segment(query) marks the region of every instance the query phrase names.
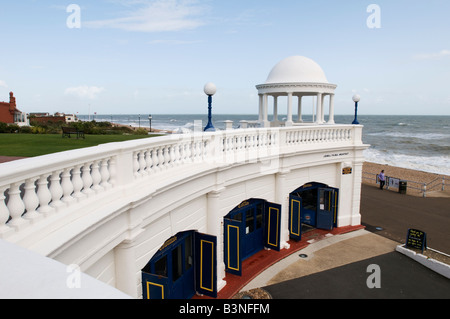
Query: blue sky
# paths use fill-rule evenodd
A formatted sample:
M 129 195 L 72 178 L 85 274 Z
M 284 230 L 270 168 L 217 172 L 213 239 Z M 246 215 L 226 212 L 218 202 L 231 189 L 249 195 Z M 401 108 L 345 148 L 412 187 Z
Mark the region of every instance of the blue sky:
M 450 0 L 409 1 L 399 0 L 329 0 L 300 1 L 230 0 L 73 0 L 67 1 L 45 0 L 2 0 L 0 11 L 1 48 L 0 59 L 0 101 L 8 101 L 8 91 L 14 91 L 20 110 L 27 112 L 49 112 L 119 114 L 205 113 L 207 101 L 202 89 L 205 83 L 214 81 L 218 90 L 214 98 L 214 112 L 224 114 L 236 113 L 253 114 L 258 110 L 257 84 L 264 83 L 272 67 L 287 56 L 300 55 L 313 59 L 323 68 L 329 81 L 338 85 L 336 92 L 336 114 L 352 114 L 354 106 L 351 98 L 355 92 L 361 95 L 359 114 L 411 114 L 450 115 Z M 369 28 L 367 21 L 375 11 L 366 11 L 372 3 L 380 9 L 379 28 Z M 74 11 L 66 12 L 71 3 L 80 7 L 80 20 L 72 19 Z M 80 28 L 69 28 L 67 19 L 80 22 Z

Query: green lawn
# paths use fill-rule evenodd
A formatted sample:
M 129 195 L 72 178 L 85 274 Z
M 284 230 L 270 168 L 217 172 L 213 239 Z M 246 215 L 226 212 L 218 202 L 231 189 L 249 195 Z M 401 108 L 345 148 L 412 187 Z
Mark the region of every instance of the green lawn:
M 86 135 L 85 139 L 67 138 L 62 138 L 60 134 L 8 134 L 0 134 L 0 156 L 31 157 L 69 150 L 94 146 L 105 143 L 126 141 L 136 139 L 147 138 L 150 136 L 144 135 Z

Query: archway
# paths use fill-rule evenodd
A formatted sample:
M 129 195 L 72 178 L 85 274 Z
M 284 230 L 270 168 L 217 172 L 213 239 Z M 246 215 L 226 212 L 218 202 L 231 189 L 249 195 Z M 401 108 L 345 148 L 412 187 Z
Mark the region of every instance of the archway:
M 324 184 L 315 182 L 305 184 L 289 194 L 289 210 L 290 214 L 289 219 L 289 228 L 290 238 L 301 241 L 302 225 L 307 225 L 311 227 L 328 230 L 332 230 L 337 224 L 339 196 L 339 189 L 330 187 Z
M 281 211 L 281 205 L 270 203 L 261 199 L 250 199 L 244 201 L 227 214 L 224 218 L 224 252 L 225 270 L 230 273 L 238 275 L 242 275 L 242 261 L 250 257 L 261 250 L 265 248 L 273 249 L 279 251 L 280 247 Z
M 199 233 L 195 231 L 184 231 L 168 239 L 142 270 L 142 279 L 143 299 L 190 299 L 196 292 L 213 297 L 217 297 L 217 259 L 216 250 L 217 242 L 216 237 Z

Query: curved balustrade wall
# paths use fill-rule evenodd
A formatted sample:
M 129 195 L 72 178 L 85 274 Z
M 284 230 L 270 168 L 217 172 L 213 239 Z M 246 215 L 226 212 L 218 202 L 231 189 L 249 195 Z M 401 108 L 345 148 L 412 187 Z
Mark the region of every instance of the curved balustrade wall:
M 34 225 L 43 219 L 67 208 L 79 205 L 88 198 L 94 197 L 110 189 L 159 172 L 167 171 L 174 167 L 196 163 L 213 163 L 220 165 L 260 159 L 265 157 L 298 152 L 304 149 L 326 147 L 329 143 L 350 144 L 361 143 L 361 126 L 333 126 L 230 130 L 213 133 L 202 133 L 168 136 L 128 142 L 106 144 L 95 147 L 54 154 L 2 164 L 0 176 L 0 238 L 8 238 Z M 127 167 L 121 166 L 118 173 L 118 165 L 127 165 L 132 162 L 132 171 Z

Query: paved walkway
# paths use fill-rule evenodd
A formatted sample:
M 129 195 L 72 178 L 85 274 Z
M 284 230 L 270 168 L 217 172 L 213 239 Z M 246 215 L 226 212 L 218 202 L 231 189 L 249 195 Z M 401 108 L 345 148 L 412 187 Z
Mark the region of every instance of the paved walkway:
M 316 242 L 267 269 L 242 289 L 247 290 L 257 287 L 262 287 L 276 299 L 295 299 L 314 298 L 325 299 L 336 298 L 367 299 L 384 298 L 408 299 L 419 298 L 450 298 L 450 280 L 419 264 L 408 257 L 395 251 L 397 245 L 404 243 L 408 228 L 417 228 L 426 232 L 428 237 L 428 246 L 450 254 L 450 212 L 450 198 L 423 198 L 404 195 L 390 191 L 382 191 L 375 187 L 363 185 L 361 201 L 362 224 L 366 226 L 366 230 L 361 230 L 346 234 L 328 237 Z M 380 275 L 381 288 L 370 289 L 367 285 L 367 281 L 372 272 L 368 272 L 368 266 L 374 264 L 380 267 Z M 301 259 L 298 254 L 306 254 L 307 258 Z

